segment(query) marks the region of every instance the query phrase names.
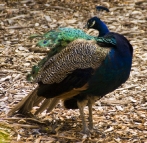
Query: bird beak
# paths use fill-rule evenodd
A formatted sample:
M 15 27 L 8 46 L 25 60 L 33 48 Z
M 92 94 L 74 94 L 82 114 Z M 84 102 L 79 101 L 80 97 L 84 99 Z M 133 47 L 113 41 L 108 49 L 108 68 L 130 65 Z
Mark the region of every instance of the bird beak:
M 84 29 L 88 29 L 88 25 L 87 24 L 82 28 Z

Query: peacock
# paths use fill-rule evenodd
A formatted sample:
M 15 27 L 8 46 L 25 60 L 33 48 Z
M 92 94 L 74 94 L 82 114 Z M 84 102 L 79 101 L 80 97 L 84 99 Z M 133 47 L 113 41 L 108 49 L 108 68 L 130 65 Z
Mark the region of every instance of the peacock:
M 97 41 L 97 36 L 92 36 L 87 34 L 83 31 L 79 29 L 70 28 L 64 27 L 66 28 L 59 28 L 55 30 L 52 30 L 44 34 L 44 35 L 42 36 L 46 38 L 44 40 L 40 40 L 37 44 L 38 46 L 43 47 L 51 47 L 49 52 L 48 55 L 39 62 L 38 65 L 34 65 L 30 74 L 26 76 L 28 81 L 32 81 L 36 76 L 39 72 L 42 66 L 50 57 L 58 53 L 63 49 L 71 42 L 77 39 L 93 40 Z M 99 33 L 98 37 L 102 37 L 103 36 L 109 32 L 110 32 L 108 28 L 104 22 L 99 18 L 95 16 L 95 17 L 90 18 L 87 22 L 87 23 L 84 27 L 88 29 L 92 28 L 97 30 Z
M 12 109 L 8 113 L 9 116 L 13 114 L 17 111 L 22 114 L 26 114 L 30 112 L 32 108 L 42 102 L 42 104 L 35 114 L 41 113 L 46 108 L 48 113 L 55 107 L 59 100 L 63 101 L 66 108 L 70 109 L 74 109 L 78 108 L 82 119 L 83 129 L 83 133 L 89 133 L 90 130 L 93 129 L 92 108 L 92 104 L 97 100 L 101 98 L 107 94 L 115 90 L 129 78 L 132 62 L 133 52 L 133 48 L 127 39 L 122 35 L 117 33 L 109 32 L 102 37 L 99 37 L 95 40 L 77 39 L 69 43 L 66 47 L 56 54 L 47 59 L 39 72 L 33 80 L 34 83 L 38 83 L 38 86 L 29 94 Z M 87 104 L 89 111 L 89 128 L 86 123 L 84 113 L 84 108 Z

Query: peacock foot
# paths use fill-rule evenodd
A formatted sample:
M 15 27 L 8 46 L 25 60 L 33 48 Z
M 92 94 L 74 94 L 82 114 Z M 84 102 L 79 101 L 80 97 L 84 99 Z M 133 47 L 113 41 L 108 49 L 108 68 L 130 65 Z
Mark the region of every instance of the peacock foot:
M 82 130 L 81 133 L 84 134 L 90 135 L 91 131 L 90 132 L 89 128 L 86 128 Z

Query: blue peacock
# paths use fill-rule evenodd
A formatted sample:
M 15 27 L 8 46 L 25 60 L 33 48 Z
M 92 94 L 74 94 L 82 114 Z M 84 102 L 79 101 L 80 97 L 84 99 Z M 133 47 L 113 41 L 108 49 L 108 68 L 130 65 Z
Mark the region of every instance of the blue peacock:
M 45 62 L 42 65 L 38 72 L 32 80 L 34 83 L 38 83 L 38 86 L 19 103 L 15 107 L 9 111 L 8 115 L 12 115 L 17 111 L 23 114 L 29 113 L 33 107 L 44 101 L 40 107 L 35 114 L 40 113 L 46 109 L 48 113 L 55 107 L 59 100 L 63 101 L 66 108 L 70 109 L 74 109 L 79 108 L 80 114 L 82 119 L 83 129 L 83 133 L 88 133 L 93 128 L 92 109 L 92 104 L 97 100 L 101 98 L 105 95 L 115 90 L 129 78 L 132 62 L 133 52 L 133 48 L 129 42 L 124 36 L 120 34 L 107 31 L 102 37 L 98 37 L 95 39 L 88 40 L 79 38 L 74 40 L 61 50 L 47 58 Z M 89 127 L 87 126 L 83 110 L 87 104 L 89 111 Z M 96 24 L 95 20 L 91 22 L 95 24 L 91 28 Z

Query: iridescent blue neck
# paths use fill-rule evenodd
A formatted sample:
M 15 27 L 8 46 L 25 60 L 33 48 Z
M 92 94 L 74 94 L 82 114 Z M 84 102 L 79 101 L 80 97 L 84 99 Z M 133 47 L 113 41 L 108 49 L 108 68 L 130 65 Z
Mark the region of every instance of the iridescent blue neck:
M 104 22 L 99 19 L 97 25 L 96 23 L 94 29 L 98 30 L 99 32 L 98 38 L 99 37 L 101 37 L 105 35 L 110 32 L 108 28 Z
M 105 23 L 101 21 L 100 22 L 98 27 L 99 29 L 99 33 L 98 37 L 101 37 L 107 34 L 108 32 L 109 34 L 109 31 Z

